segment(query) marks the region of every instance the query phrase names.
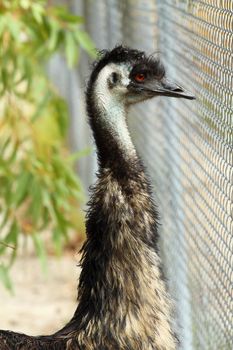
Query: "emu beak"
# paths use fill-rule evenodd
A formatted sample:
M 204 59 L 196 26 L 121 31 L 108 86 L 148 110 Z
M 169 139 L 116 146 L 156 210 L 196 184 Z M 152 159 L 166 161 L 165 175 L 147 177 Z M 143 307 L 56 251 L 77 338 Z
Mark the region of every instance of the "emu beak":
M 146 86 L 145 88 L 155 95 L 167 96 L 179 98 L 191 99 L 195 99 L 196 97 L 189 92 L 184 90 L 183 88 L 175 83 L 171 82 L 168 80 L 164 78 L 160 81 L 156 81 L 155 85 L 154 83 L 153 85 L 151 81 L 151 86 Z

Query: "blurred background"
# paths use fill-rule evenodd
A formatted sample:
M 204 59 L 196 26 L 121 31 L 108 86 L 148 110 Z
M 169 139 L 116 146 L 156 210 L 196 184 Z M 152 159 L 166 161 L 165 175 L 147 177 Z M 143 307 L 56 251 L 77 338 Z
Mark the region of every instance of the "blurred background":
M 83 0 L 57 1 L 5 0 L 0 3 L 1 74 L 0 89 L 1 94 L 0 109 L 0 207 L 1 211 L 0 252 L 0 276 L 2 283 L 0 294 L 4 304 L 0 312 L 1 328 L 9 328 L 35 334 L 51 332 L 69 320 L 75 307 L 77 271 L 75 264 L 78 259 L 77 252 L 85 236 L 82 208 L 88 198 L 88 188 L 95 180 L 96 163 L 95 152 L 85 114 L 84 92 L 94 54 L 94 48 L 109 49 L 120 43 L 159 55 L 164 63 L 169 77 L 196 95 L 197 101 L 160 98 L 134 108 L 131 112 L 129 123 L 134 142 L 147 167 L 152 180 L 161 218 L 161 249 L 170 290 L 176 305 L 177 328 L 182 338 L 182 350 L 229 350 L 233 348 L 233 94 L 233 2 L 229 0 L 214 1 L 210 0 Z M 15 292 L 11 297 L 5 287 Z

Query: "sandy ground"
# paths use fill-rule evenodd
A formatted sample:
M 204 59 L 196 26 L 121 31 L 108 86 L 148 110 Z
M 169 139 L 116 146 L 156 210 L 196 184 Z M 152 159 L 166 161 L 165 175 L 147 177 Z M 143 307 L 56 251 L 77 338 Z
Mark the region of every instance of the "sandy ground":
M 76 293 L 79 270 L 77 266 L 78 259 L 72 251 L 64 255 L 60 259 L 50 256 L 48 262 L 48 272 L 46 277 L 42 272 L 38 259 L 32 256 L 24 257 L 20 257 L 15 263 L 12 269 L 11 275 L 14 282 L 14 296 L 10 295 L 0 282 L 0 329 L 8 329 L 25 333 L 30 335 L 49 334 L 57 330 L 65 324 L 72 316 L 76 306 Z

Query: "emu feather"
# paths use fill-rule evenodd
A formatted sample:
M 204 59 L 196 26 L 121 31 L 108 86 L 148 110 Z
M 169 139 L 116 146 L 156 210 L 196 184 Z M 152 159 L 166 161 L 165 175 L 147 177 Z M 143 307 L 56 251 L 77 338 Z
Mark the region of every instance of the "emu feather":
M 143 165 L 133 145 L 127 126 L 127 112 L 131 104 L 137 103 L 159 95 L 192 99 L 194 97 L 183 90 L 180 86 L 167 83 L 165 75 L 165 71 L 160 61 L 151 57 L 147 57 L 143 52 L 120 46 L 110 51 L 105 51 L 93 67 L 86 93 L 87 111 L 97 149 L 99 168 L 97 181 L 91 190 L 91 196 L 86 221 L 87 239 L 82 249 L 81 272 L 78 288 L 78 305 L 72 319 L 64 328 L 49 336 L 32 337 L 8 331 L 0 331 L 0 350 L 54 349 L 81 350 L 176 350 L 178 346 L 177 338 L 172 329 L 172 307 L 163 276 L 158 245 L 158 214 L 152 199 L 151 190 Z

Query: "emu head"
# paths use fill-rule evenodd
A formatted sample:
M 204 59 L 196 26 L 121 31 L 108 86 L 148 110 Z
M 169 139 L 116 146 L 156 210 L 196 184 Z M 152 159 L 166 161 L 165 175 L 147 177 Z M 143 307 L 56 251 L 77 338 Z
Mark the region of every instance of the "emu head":
M 159 59 L 151 56 L 146 56 L 144 52 L 121 46 L 117 46 L 111 51 L 103 51 L 101 57 L 95 64 L 89 83 L 87 94 L 92 90 L 96 98 L 95 102 L 107 107 L 121 104 L 126 106 L 146 100 L 156 96 L 165 96 L 190 99 L 194 99 L 195 97 L 178 85 L 169 81 L 166 77 L 164 67 Z

